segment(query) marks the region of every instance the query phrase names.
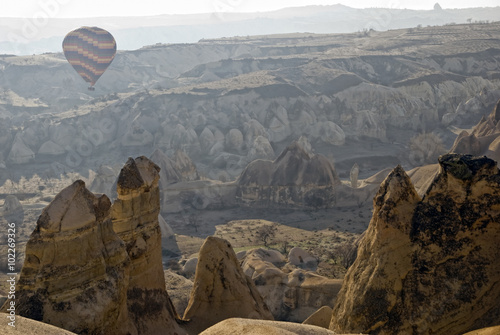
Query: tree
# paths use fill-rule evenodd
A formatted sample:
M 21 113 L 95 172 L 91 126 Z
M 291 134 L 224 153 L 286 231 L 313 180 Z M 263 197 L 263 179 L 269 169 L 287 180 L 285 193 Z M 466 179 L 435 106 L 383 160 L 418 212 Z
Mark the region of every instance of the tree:
M 293 246 L 291 245 L 287 239 L 283 239 L 283 240 L 276 241 L 277 247 L 279 252 L 283 254 L 283 255 L 287 255 L 289 251 Z
M 193 227 L 195 230 L 195 232 L 198 232 L 199 222 L 198 218 L 195 214 L 191 214 L 188 219 L 188 226 Z
M 263 242 L 265 247 L 267 248 L 269 243 L 276 235 L 277 229 L 278 231 L 278 227 L 277 223 L 273 223 L 272 225 L 264 225 L 259 228 L 256 233 L 256 237 L 257 241 Z
M 336 256 L 340 259 L 340 264 L 346 268 L 347 269 L 353 264 L 356 259 L 357 255 L 357 247 L 355 244 L 351 243 L 343 243 L 335 248 L 334 252 Z

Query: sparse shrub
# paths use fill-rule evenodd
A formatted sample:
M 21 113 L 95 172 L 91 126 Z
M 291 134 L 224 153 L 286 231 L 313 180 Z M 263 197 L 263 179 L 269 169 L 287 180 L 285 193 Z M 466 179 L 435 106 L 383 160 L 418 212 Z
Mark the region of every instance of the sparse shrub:
M 195 232 L 198 232 L 198 230 L 200 223 L 198 217 L 194 214 L 193 214 L 189 216 L 187 225 L 193 228 L 194 228 Z
M 265 225 L 259 228 L 256 232 L 256 240 L 259 241 L 263 242 L 265 247 L 267 248 L 270 242 L 273 240 L 276 235 L 278 228 L 276 223 L 275 223 L 271 225 Z
M 344 243 L 334 248 L 333 254 L 338 258 L 340 264 L 347 269 L 353 264 L 357 256 L 357 247 L 352 243 Z
M 280 240 L 275 240 L 273 244 L 274 247 L 272 248 L 278 251 L 282 254 L 286 255 L 293 246 L 290 244 L 288 240 L 284 239 L 278 239 Z

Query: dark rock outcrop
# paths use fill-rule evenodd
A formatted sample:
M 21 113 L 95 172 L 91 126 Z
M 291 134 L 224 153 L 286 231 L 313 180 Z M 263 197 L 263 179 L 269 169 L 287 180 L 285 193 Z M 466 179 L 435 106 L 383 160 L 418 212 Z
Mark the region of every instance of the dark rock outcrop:
M 448 154 L 439 158 L 440 171 L 421 199 L 402 167 L 395 168 L 382 184 L 374 200 L 374 213 L 368 229 L 359 246 L 357 259 L 347 273 L 332 314 L 330 329 L 339 332 L 366 332 L 372 334 L 458 334 L 500 323 L 500 235 L 500 173 L 494 161 L 485 157 L 474 157 L 466 155 Z
M 325 208 L 331 206 L 335 200 L 334 191 L 340 182 L 333 165 L 325 156 L 312 153 L 310 146 L 305 138 L 301 138 L 299 141 L 295 141 L 282 152 L 275 161 L 261 160 L 254 161 L 247 166 L 237 181 L 237 196 L 244 205 L 269 207 Z

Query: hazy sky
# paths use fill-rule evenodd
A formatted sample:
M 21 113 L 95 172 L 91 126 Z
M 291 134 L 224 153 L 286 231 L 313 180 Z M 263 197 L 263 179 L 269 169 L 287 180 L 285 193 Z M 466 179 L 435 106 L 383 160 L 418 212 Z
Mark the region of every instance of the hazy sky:
M 267 11 L 288 7 L 311 5 L 331 5 L 341 3 L 347 6 L 358 8 L 373 7 L 418 9 L 432 9 L 435 3 L 439 2 L 442 8 L 485 7 L 494 7 L 500 5 L 500 0 L 370 0 L 243 0 L 122 0 L 0 0 L 0 17 L 37 17 L 46 13 L 51 17 L 84 17 L 107 16 L 137 16 L 167 14 L 179 14 L 217 12 L 244 12 Z

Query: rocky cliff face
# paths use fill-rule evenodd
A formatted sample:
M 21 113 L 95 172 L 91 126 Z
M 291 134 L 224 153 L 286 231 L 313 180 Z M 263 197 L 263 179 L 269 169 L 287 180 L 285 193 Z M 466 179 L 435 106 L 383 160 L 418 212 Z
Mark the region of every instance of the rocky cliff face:
M 176 321 L 176 313 L 166 291 L 161 260 L 161 237 L 158 219 L 159 210 L 158 167 L 144 156 L 127 161 L 118 178 L 118 199 L 112 204 L 106 195 L 96 196 L 86 189 L 83 181 L 77 181 L 58 194 L 51 204 L 44 209 L 26 247 L 26 258 L 16 290 L 19 315 L 45 322 L 77 333 L 100 334 L 183 334 Z
M 223 320 L 234 317 L 239 317 L 257 319 L 273 320 L 273 317 L 253 283 L 243 272 L 233 250 L 228 242 L 222 239 L 214 237 L 208 237 L 200 249 L 194 284 L 189 303 L 184 315 L 184 319 L 189 321 L 189 327 L 198 333 L 211 326 Z
M 394 169 L 382 184 L 374 200 L 374 213 L 368 229 L 359 246 L 357 259 L 347 273 L 332 314 L 330 329 L 341 332 L 366 332 L 376 334 L 460 334 L 467 331 L 500 323 L 500 269 L 498 244 L 500 240 L 500 174 L 495 162 L 485 157 L 481 158 L 448 153 L 440 158 L 440 171 L 421 199 L 415 190 L 408 176 L 400 166 Z
M 117 183 L 117 191 L 118 197 L 112 206 L 110 215 L 113 225 L 113 229 L 124 242 L 130 261 L 129 283 L 127 289 L 127 296 L 128 314 L 140 334 L 164 334 L 167 328 L 172 335 L 179 327 L 174 319 L 177 315 L 166 291 L 161 256 L 161 233 L 158 218 L 160 209 L 159 184 L 159 167 L 144 156 L 134 159 L 129 159 L 121 171 Z
M 404 144 L 418 132 L 430 132 L 440 125 L 468 126 L 476 122 L 500 98 L 500 87 L 497 77 L 499 69 L 499 29 L 496 23 L 487 25 L 428 27 L 413 32 L 399 31 L 370 32 L 370 37 L 349 35 L 308 35 L 237 38 L 207 41 L 186 45 L 161 45 L 119 54 L 99 82 L 100 90 L 92 96 L 82 92 L 86 85 L 58 54 L 23 57 L 0 57 L 1 83 L 7 89 L 0 97 L 0 116 L 3 120 L 0 138 L 0 166 L 5 166 L 18 178 L 35 161 L 38 175 L 57 171 L 51 163 L 55 162 L 66 165 L 68 170 L 80 169 L 84 171 L 153 149 L 160 149 L 170 156 L 178 149 L 183 149 L 209 178 L 227 181 L 236 179 L 249 161 L 259 158 L 275 159 L 274 152 L 302 135 L 308 138 L 318 153 L 338 152 L 335 157 L 339 170 L 342 163 L 352 166 L 354 157 L 360 166 L 367 164 L 373 171 L 393 166 L 393 161 L 407 159 Z M 363 150 L 363 145 L 385 140 L 392 145 L 391 150 Z M 384 51 L 373 55 L 374 47 Z M 376 155 L 380 160 L 368 159 Z M 0 174 L 0 180 L 8 176 Z
M 470 134 L 464 130 L 457 138 L 450 152 L 456 153 L 478 155 L 485 155 L 493 159 L 499 163 L 500 161 L 500 102 L 499 100 L 491 113 L 488 117 L 483 117 L 479 123 L 474 128 Z
M 57 195 L 53 202 L 42 212 L 36 227 L 26 247 L 26 257 L 17 288 L 17 303 L 19 315 L 54 325 L 78 333 L 111 333 L 124 334 L 129 330 L 134 328 L 128 319 L 127 296 L 126 292 L 129 281 L 130 260 L 123 242 L 113 230 L 112 223 L 108 216 L 111 204 L 106 196 L 96 197 L 86 189 L 83 181 L 77 181 Z
M 340 182 L 332 163 L 322 155 L 312 153 L 309 142 L 304 138 L 293 143 L 283 151 L 275 161 L 257 160 L 248 165 L 237 181 L 237 196 L 244 205 L 271 207 L 290 207 L 319 208 L 328 207 L 333 205 L 335 188 Z

